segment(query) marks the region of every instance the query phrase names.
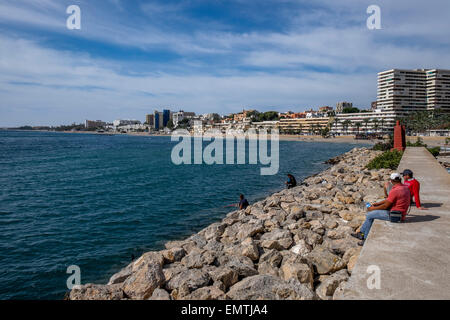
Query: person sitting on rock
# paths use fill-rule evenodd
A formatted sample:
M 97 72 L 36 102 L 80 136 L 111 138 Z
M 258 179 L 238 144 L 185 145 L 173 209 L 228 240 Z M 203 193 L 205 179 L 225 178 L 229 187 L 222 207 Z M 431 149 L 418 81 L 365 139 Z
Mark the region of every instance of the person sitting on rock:
M 389 220 L 389 215 L 390 211 L 400 211 L 402 214 L 402 222 L 407 213 L 410 203 L 411 195 L 408 187 L 401 182 L 401 177 L 399 173 L 391 173 L 390 180 L 393 186 L 388 195 L 387 199 L 373 204 L 368 208 L 368 212 L 366 216 L 366 219 L 358 233 L 351 233 L 352 236 L 361 240 L 358 245 L 362 246 L 369 233 L 374 220 L 376 219 L 383 220 Z
M 240 194 L 239 210 L 245 210 L 249 205 L 248 201 L 245 198 L 243 194 Z
M 295 187 L 297 183 L 296 184 L 296 180 L 295 177 L 291 174 L 287 174 L 288 180 L 288 181 L 284 183 L 287 185 L 287 189 L 289 189 Z
M 413 177 L 413 173 L 410 169 L 406 169 L 402 172 L 402 176 L 404 177 L 404 184 L 408 186 L 411 194 L 411 204 L 415 204 L 417 208 L 417 209 L 422 210 L 427 210 L 427 209 L 421 206 L 420 198 L 419 194 L 420 190 L 420 183 Z M 414 197 L 414 203 L 412 200 Z

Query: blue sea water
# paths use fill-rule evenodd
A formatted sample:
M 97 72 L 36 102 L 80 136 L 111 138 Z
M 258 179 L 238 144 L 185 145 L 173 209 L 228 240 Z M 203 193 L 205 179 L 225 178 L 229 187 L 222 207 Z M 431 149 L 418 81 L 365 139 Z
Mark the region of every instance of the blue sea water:
M 169 137 L 115 136 L 40 132 L 0 131 L 0 299 L 62 299 L 66 291 L 67 266 L 78 265 L 81 270 L 81 283 L 106 283 L 110 276 L 128 264 L 132 255 L 137 257 L 145 251 L 161 249 L 166 241 L 184 238 L 212 223 L 218 221 L 233 209 L 223 207 L 238 201 L 239 193 L 244 193 L 251 203 L 283 188 L 287 172 L 294 174 L 298 181 L 327 167 L 323 161 L 360 145 L 338 143 L 280 142 L 280 171 L 275 176 L 261 176 L 259 165 L 174 165 L 171 161 L 171 151 L 176 142 L 171 142 Z

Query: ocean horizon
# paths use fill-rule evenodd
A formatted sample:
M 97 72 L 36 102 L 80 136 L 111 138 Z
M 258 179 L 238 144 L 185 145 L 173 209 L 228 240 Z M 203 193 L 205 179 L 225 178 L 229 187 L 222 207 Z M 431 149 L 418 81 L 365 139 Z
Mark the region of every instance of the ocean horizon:
M 165 242 L 184 238 L 221 219 L 234 209 L 226 206 L 238 202 L 239 194 L 244 193 L 250 204 L 284 188 L 287 173 L 291 173 L 300 181 L 327 168 L 325 160 L 367 144 L 320 142 L 280 141 L 280 167 L 277 175 L 260 176 L 261 165 L 173 165 L 170 153 L 177 142 L 171 142 L 170 137 L 55 133 L 49 132 L 0 131 L 0 282 L 0 299 L 62 299 L 66 293 L 67 267 L 77 265 L 81 270 L 81 283 L 106 283 L 110 276 L 128 264 L 132 256 L 137 257 L 146 251 L 162 249 Z

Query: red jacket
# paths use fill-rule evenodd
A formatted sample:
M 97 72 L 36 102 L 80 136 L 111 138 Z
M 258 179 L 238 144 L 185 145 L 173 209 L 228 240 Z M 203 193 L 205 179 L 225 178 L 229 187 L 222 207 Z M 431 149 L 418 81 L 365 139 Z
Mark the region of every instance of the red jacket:
M 421 207 L 419 192 L 420 192 L 420 184 L 415 178 L 411 178 L 413 179 L 403 181 L 405 185 L 407 185 L 410 191 L 411 195 L 411 197 L 414 197 L 414 200 L 416 204 L 416 207 Z

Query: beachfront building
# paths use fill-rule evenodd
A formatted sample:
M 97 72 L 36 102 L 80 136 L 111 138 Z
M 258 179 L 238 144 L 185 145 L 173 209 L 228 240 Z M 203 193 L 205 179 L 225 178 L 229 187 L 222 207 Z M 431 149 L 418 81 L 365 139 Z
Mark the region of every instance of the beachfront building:
M 251 128 L 253 128 L 257 130 L 265 130 L 269 131 L 273 129 L 278 129 L 278 127 L 279 121 L 264 121 L 260 122 L 252 122 L 251 124 Z
M 319 134 L 321 130 L 326 128 L 329 124 L 331 118 L 323 116 L 322 117 L 288 118 L 281 118 L 278 123 L 278 127 L 281 133 L 288 134 Z
M 441 110 L 450 112 L 450 70 L 436 69 L 417 69 L 413 70 L 397 69 L 392 69 L 378 73 L 377 109 L 389 111 L 395 111 L 400 115 L 404 115 L 411 112 L 429 110 Z
M 87 129 L 91 129 L 100 128 L 106 126 L 106 122 L 99 120 L 91 121 L 93 120 L 85 120 L 85 128 Z
M 397 114 L 393 111 L 384 111 L 377 109 L 371 112 L 347 113 L 338 113 L 331 121 L 331 134 L 343 135 L 363 133 L 372 134 L 383 134 L 391 132 L 395 124 L 395 120 L 397 119 Z
M 118 127 L 128 125 L 132 125 L 141 124 L 141 122 L 137 120 L 114 120 L 113 122 L 113 126 L 116 127 Z

